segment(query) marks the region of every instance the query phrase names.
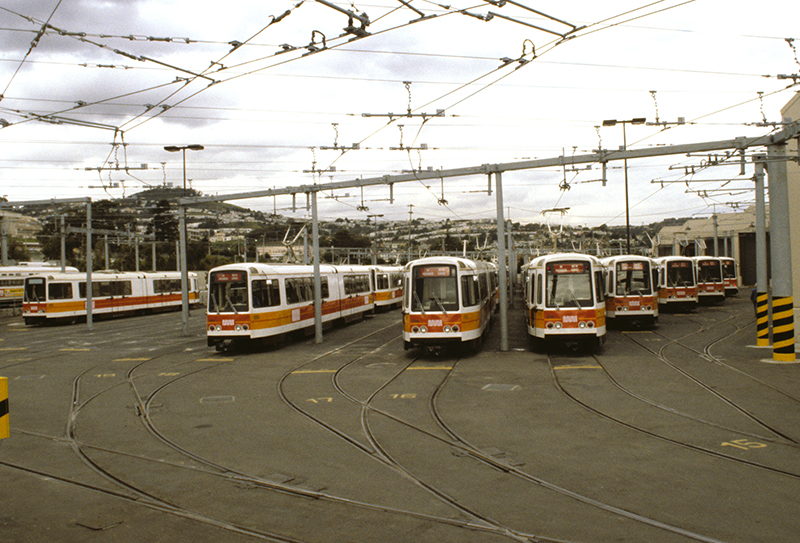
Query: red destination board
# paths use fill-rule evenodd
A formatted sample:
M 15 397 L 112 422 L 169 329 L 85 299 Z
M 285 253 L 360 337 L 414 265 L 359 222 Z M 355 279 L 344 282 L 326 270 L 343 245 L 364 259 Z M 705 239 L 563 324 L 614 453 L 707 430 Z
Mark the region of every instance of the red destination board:
M 644 262 L 624 262 L 618 264 L 620 271 L 639 271 L 644 270 Z
M 552 266 L 552 272 L 556 274 L 560 274 L 583 273 L 585 270 L 585 265 L 582 263 L 554 263 Z
M 451 277 L 451 268 L 448 266 L 426 266 L 417 268 L 417 277 Z
M 244 272 L 216 272 L 214 275 L 214 280 L 217 282 L 238 282 L 243 280 Z
M 686 268 L 690 267 L 690 263 L 685 261 L 682 261 L 678 262 L 670 262 L 669 265 L 670 268 Z

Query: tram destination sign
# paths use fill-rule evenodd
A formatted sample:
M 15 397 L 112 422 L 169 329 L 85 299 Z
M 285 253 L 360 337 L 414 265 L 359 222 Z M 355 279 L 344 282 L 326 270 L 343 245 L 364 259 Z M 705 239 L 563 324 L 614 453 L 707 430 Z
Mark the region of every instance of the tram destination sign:
M 417 277 L 451 277 L 451 266 L 425 266 L 417 268 Z

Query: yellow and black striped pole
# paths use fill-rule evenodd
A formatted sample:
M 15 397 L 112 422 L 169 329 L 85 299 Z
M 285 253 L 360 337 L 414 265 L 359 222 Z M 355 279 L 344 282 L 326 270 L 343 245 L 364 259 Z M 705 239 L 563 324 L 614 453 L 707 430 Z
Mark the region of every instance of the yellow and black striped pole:
M 757 341 L 756 345 L 760 347 L 767 347 L 770 345 L 769 334 L 769 312 L 768 293 L 757 293 L 756 304 L 757 334 Z
M 794 362 L 796 358 L 794 337 L 792 269 L 791 255 L 792 241 L 790 222 L 791 211 L 789 198 L 786 144 L 782 142 L 768 146 L 768 163 L 770 215 L 770 258 L 772 270 L 772 317 L 773 359 L 777 362 Z
M 10 437 L 9 414 L 8 389 L 6 377 L 0 377 L 0 439 L 6 438 Z
M 776 361 L 787 362 L 791 362 L 795 361 L 795 341 L 793 317 L 793 296 L 773 297 L 773 359 Z

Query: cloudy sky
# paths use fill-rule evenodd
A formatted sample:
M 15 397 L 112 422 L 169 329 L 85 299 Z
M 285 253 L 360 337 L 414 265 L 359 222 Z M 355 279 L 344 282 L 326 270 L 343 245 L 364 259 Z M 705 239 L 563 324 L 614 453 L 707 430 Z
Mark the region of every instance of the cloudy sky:
M 226 3 L 196 0 L 0 0 L 0 93 L 0 194 L 12 201 L 72 197 L 117 198 L 166 183 L 183 184 L 181 154 L 164 151 L 164 146 L 202 144 L 204 151 L 186 151 L 188 184 L 205 194 L 215 195 L 400 173 L 412 169 L 449 169 L 585 153 L 622 146 L 623 126 L 602 127 L 602 120 L 645 117 L 650 125 L 626 126 L 629 149 L 769 134 L 781 120 L 780 110 L 800 88 L 781 75 L 800 73 L 799 3 L 785 0 L 757 4 L 742 1 L 618 0 L 613 2 L 533 0 L 508 2 L 400 0 L 237 0 Z M 670 217 L 729 212 L 753 201 L 750 165 L 742 177 L 737 166 L 685 170 L 709 159 L 682 155 L 629 162 L 631 224 L 644 224 Z M 515 221 L 593 225 L 625 223 L 622 163 L 612 163 L 605 188 L 600 184 L 600 165 L 577 171 L 560 168 L 508 172 L 503 178 L 507 217 Z M 485 175 L 396 185 L 390 204 L 388 188 L 348 189 L 320 198 L 320 219 L 383 214 L 382 220 L 405 220 L 412 214 L 429 220 L 494 218 L 496 197 L 487 195 Z M 250 208 L 306 218 L 305 202 L 283 197 L 235 202 Z M 556 208 L 569 208 L 566 214 L 544 212 Z

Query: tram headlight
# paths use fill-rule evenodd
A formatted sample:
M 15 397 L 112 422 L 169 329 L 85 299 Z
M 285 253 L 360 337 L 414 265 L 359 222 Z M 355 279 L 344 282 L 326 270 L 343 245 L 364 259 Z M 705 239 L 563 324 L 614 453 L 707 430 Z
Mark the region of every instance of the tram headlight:
M 549 329 L 553 329 L 554 325 L 553 322 L 549 322 L 546 324 L 546 328 Z
M 241 324 L 237 324 L 234 326 L 234 330 L 238 332 L 241 332 L 242 330 L 242 326 Z
M 413 326 L 411 330 L 414 334 L 420 333 L 420 328 L 417 326 Z
M 421 325 L 419 331 L 420 329 L 420 333 L 427 333 L 428 329 L 427 326 L 423 325 Z
M 220 326 L 219 324 L 215 326 L 215 331 L 220 332 L 222 329 L 221 324 Z
M 587 324 L 585 321 L 581 321 L 579 324 L 579 328 L 582 329 L 586 328 Z
M 562 328 L 562 324 L 561 322 L 557 322 L 554 324 L 555 328 L 555 329 L 560 330 Z
M 249 331 L 249 325 L 247 324 L 243 324 L 242 326 L 242 330 L 245 331 Z
M 443 332 L 446 333 L 451 333 L 452 330 L 450 326 L 449 325 L 445 325 L 443 328 Z
M 621 309 L 624 312 L 628 311 L 630 309 L 626 306 L 622 306 Z
M 587 325 L 589 329 L 594 328 L 595 324 L 594 321 L 589 321 Z
M 214 325 L 212 324 L 213 325 L 209 325 L 208 330 L 208 331 L 212 332 L 216 329 Z
M 452 326 L 452 330 L 454 333 L 458 333 L 460 330 L 459 326 L 455 325 Z

